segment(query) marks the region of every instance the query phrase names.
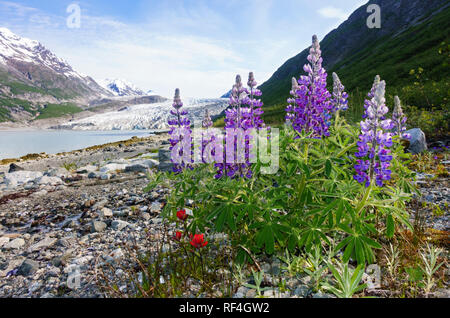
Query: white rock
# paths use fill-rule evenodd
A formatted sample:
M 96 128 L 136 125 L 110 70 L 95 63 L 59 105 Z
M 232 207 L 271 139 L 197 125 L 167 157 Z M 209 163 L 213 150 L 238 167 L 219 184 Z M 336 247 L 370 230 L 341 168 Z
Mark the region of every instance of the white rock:
M 119 248 L 115 250 L 109 255 L 116 261 L 122 259 L 124 256 L 124 254 L 121 248 Z
M 57 241 L 57 239 L 55 238 L 46 237 L 46 238 L 42 240 L 35 244 L 31 245 L 28 249 L 28 251 L 29 253 L 42 250 L 43 249 L 53 246 Z
M 123 163 L 122 164 L 116 163 L 111 163 L 104 166 L 100 169 L 100 172 L 105 173 L 110 172 L 121 171 L 125 170 L 128 165 L 129 164 Z
M 1 237 L 0 240 L 0 247 L 2 247 L 10 241 L 10 238 L 8 237 Z
M 85 166 L 78 169 L 77 170 L 76 172 L 80 174 L 94 172 L 98 170 L 98 167 L 91 165 L 87 165 L 89 166 Z
M 35 180 L 35 184 L 36 183 L 40 185 L 61 185 L 65 183 L 58 177 L 53 177 L 43 176 Z
M 16 187 L 16 186 L 25 184 L 31 181 L 33 181 L 44 176 L 42 172 L 34 171 L 17 171 L 15 172 L 9 173 L 5 173 L 5 177 L 4 180 L 5 184 L 9 187 Z
M 25 240 L 21 238 L 17 238 L 4 245 L 4 248 L 7 249 L 19 249 L 25 245 Z
M 103 180 L 108 180 L 112 177 L 109 175 L 110 174 L 104 173 L 100 175 L 100 179 Z
M 111 227 L 115 230 L 121 231 L 123 229 L 130 225 L 129 223 L 121 220 L 116 220 L 111 223 Z
M 100 212 L 100 217 L 105 218 L 114 216 L 113 215 L 113 211 L 111 209 L 107 208 L 102 208 Z
M 405 134 L 409 134 L 411 136 L 409 149 L 408 149 L 411 153 L 416 154 L 420 153 L 427 150 L 427 145 L 425 133 L 419 128 L 415 128 L 405 132 Z

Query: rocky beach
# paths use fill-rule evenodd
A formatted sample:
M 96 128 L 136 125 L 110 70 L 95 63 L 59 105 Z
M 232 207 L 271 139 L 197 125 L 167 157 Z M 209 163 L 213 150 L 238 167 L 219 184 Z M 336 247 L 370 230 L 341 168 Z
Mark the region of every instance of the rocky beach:
M 148 174 L 156 174 L 160 165 L 158 151 L 167 147 L 168 135 L 164 134 L 139 138 L 58 155 L 47 155 L 4 162 L 0 168 L 0 297 L 106 297 L 105 292 L 102 288 L 100 269 L 108 266 L 113 279 L 123 275 L 123 262 L 130 263 L 128 251 L 133 248 L 143 253 L 152 245 L 158 245 L 165 228 L 164 221 L 160 214 L 165 203 L 165 196 L 170 191 L 167 184 L 162 184 L 147 192 L 143 191 L 148 183 Z M 422 194 L 416 201 L 436 204 L 443 212 L 438 215 L 431 208 L 421 217 L 425 219 L 428 228 L 441 235 L 447 235 L 450 229 L 448 204 L 450 200 L 449 179 L 429 174 L 418 174 L 416 182 Z M 263 294 L 268 297 L 332 297 L 328 294 L 312 294 L 305 283 L 310 277 L 289 280 L 287 289 L 280 291 L 273 282 L 272 272 L 279 274 L 281 265 L 278 259 L 261 259 L 261 265 L 265 270 L 268 290 Z M 255 290 L 238 285 L 233 297 L 256 297 Z M 435 293 L 435 297 L 448 297 L 448 284 Z M 194 287 L 184 295 L 190 297 L 198 296 Z M 414 223 L 414 206 L 410 205 L 411 222 Z M 442 162 L 448 172 L 450 164 L 449 160 Z M 373 286 L 372 293 L 377 295 L 377 287 Z M 447 270 L 445 282 L 450 282 Z

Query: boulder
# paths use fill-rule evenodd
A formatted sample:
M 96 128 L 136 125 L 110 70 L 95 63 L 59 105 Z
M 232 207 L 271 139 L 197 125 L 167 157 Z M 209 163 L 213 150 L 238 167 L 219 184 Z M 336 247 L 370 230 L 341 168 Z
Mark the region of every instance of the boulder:
M 91 226 L 91 232 L 93 233 L 98 232 L 102 232 L 106 229 L 107 225 L 106 223 L 99 221 L 92 221 Z
M 110 209 L 105 207 L 101 209 L 100 214 L 99 212 L 100 217 L 104 218 L 113 217 L 113 211 Z
M 35 180 L 35 183 L 41 185 L 51 185 L 55 186 L 56 185 L 61 185 L 65 183 L 60 179 L 62 178 L 56 177 L 43 176 Z
M 40 251 L 49 247 L 52 247 L 57 241 L 57 239 L 55 238 L 46 237 L 46 238 L 32 245 L 28 248 L 28 252 L 31 253 L 36 251 Z
M 140 164 L 131 164 L 126 167 L 125 172 L 147 172 L 148 168 L 147 166 Z
M 39 268 L 39 263 L 35 261 L 27 259 L 23 261 L 23 262 L 18 269 L 17 275 L 28 276 L 33 275 Z
M 76 172 L 79 174 L 86 174 L 91 173 L 97 171 L 98 168 L 97 167 L 92 165 L 90 165 L 83 167 L 79 168 Z
M 148 160 L 134 160 L 126 167 L 125 171 L 128 172 L 147 172 L 148 169 L 155 167 L 159 164 L 159 162 L 155 160 L 151 159 L 146 159 Z
M 70 174 L 66 169 L 62 168 L 56 168 L 48 170 L 44 174 L 44 176 L 52 177 L 56 177 L 63 178 L 69 176 Z
M 170 150 L 167 148 L 163 149 L 160 149 L 159 152 L 159 164 L 158 168 L 160 171 L 167 172 L 171 172 L 172 170 L 173 164 L 171 160 L 171 150 Z
M 115 220 L 111 223 L 111 227 L 115 230 L 121 231 L 123 229 L 130 225 L 129 223 L 121 220 Z
M 9 243 L 10 239 L 9 237 L 0 237 L 0 248 L 4 246 L 5 244 Z
M 9 170 L 8 173 L 11 173 L 19 171 L 23 171 L 25 170 L 21 167 L 13 163 L 9 166 Z
M 6 249 L 19 249 L 25 245 L 25 240 L 21 238 L 17 238 L 7 243 L 3 246 Z
M 100 172 L 105 173 L 112 172 L 121 171 L 125 170 L 128 165 L 129 164 L 123 163 L 111 163 L 104 166 L 100 169 Z
M 405 134 L 409 134 L 411 136 L 410 143 L 408 150 L 410 152 L 413 154 L 418 154 L 428 149 L 426 139 L 425 133 L 419 128 L 415 128 L 405 132 Z
M 88 178 L 90 179 L 94 179 L 98 178 L 98 174 L 95 172 L 91 172 L 88 174 Z
M 13 187 L 25 184 L 31 181 L 33 181 L 44 176 L 42 172 L 32 171 L 15 171 L 17 172 L 7 173 L 5 174 L 4 183 L 9 187 Z

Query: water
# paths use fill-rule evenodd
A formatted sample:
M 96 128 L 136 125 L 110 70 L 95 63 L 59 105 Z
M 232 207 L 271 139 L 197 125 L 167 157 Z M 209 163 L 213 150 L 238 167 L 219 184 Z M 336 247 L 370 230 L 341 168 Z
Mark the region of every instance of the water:
M 53 154 L 82 149 L 87 147 L 130 139 L 134 136 L 143 137 L 151 135 L 152 131 L 135 130 L 133 131 L 93 131 L 49 130 L 27 131 L 0 131 L 0 159 L 11 158 L 16 158 L 33 153 L 40 153 L 44 152 L 48 154 Z

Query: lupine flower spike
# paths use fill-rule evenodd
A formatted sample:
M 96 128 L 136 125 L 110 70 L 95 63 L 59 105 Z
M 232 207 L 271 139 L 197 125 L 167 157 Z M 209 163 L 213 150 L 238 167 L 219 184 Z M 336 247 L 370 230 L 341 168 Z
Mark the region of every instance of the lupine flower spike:
M 208 110 L 205 110 L 205 113 L 204 118 L 202 122 L 202 126 L 204 130 L 202 134 L 202 146 L 201 150 L 202 158 L 203 163 L 212 163 L 215 155 L 215 149 L 211 149 L 211 153 L 207 153 L 206 149 L 208 145 L 215 142 L 215 137 L 213 133 L 211 134 L 209 130 L 213 125 L 213 122 L 211 118 Z
M 173 106 L 174 110 L 171 110 L 171 114 L 175 118 L 170 118 L 168 122 L 170 126 L 170 141 L 171 145 L 170 150 L 171 150 L 181 142 L 188 140 L 190 145 L 192 143 L 191 138 L 192 132 L 190 128 L 190 120 L 185 116 L 189 113 L 181 108 L 184 106 L 180 96 L 180 90 L 177 88 L 175 91 Z M 190 165 L 184 162 L 182 163 L 174 163 L 173 168 L 174 173 L 180 173 L 186 166 L 190 168 Z M 179 154 L 180 157 L 183 158 L 183 147 L 180 147 Z
M 407 118 L 404 114 L 401 106 L 401 102 L 398 96 L 394 96 L 394 103 L 395 105 L 393 113 L 392 119 L 394 123 L 394 129 L 397 135 L 404 139 L 411 139 L 411 135 L 403 132 L 407 131 L 406 130 L 406 126 L 405 126 L 407 119 Z
M 293 83 L 291 94 L 293 98 L 288 99 L 288 103 L 286 120 L 291 122 L 294 129 L 299 133 L 305 132 L 309 137 L 316 138 L 320 138 L 323 136 L 329 136 L 329 129 L 331 114 L 333 110 L 333 105 L 330 100 L 331 95 L 327 89 L 327 74 L 325 70 L 322 66 L 322 60 L 319 42 L 317 36 L 313 36 L 313 41 L 308 58 L 309 64 L 306 64 L 303 69 L 308 74 L 305 76 L 301 76 L 297 84 Z
M 202 126 L 204 128 L 209 128 L 213 126 L 213 123 L 208 110 L 205 110 L 204 121 L 203 119 Z
M 344 111 L 348 109 L 348 94 L 344 91 L 345 89 L 336 73 L 332 73 L 333 79 L 333 98 L 332 96 L 333 110 L 336 111 Z
M 240 129 L 243 131 L 248 131 L 252 129 L 260 129 L 266 126 L 260 116 L 263 114 L 262 108 L 263 104 L 261 100 L 254 98 L 262 95 L 261 91 L 256 88 L 257 83 L 252 72 L 249 75 L 248 83 L 249 89 L 243 87 L 242 81 L 240 75 L 237 75 L 236 82 L 233 87 L 229 104 L 232 107 L 226 111 L 225 128 L 229 132 L 235 129 Z M 244 162 L 237 162 L 237 137 L 234 137 L 234 154 L 225 154 L 223 163 L 218 163 L 215 165 L 218 169 L 217 173 L 215 177 L 218 179 L 226 176 L 231 178 L 240 177 L 252 178 L 252 173 L 250 159 L 250 149 L 251 145 L 250 141 L 246 138 L 245 145 L 245 155 Z M 227 157 L 235 157 L 235 163 L 227 163 Z M 227 134 L 227 143 L 233 141 Z
M 367 108 L 369 107 L 371 101 L 374 97 L 375 95 L 375 91 L 378 84 L 380 83 L 381 79 L 379 75 L 376 75 L 374 81 L 373 85 L 369 93 L 368 94 L 368 99 L 365 100 L 364 104 L 365 112 L 363 116 L 364 119 L 367 118 L 366 115 Z
M 390 161 L 392 160 L 389 148 L 393 145 L 391 133 L 385 131 L 393 129 L 393 124 L 392 120 L 387 120 L 383 118 L 389 111 L 385 104 L 385 91 L 386 83 L 382 81 L 375 85 L 375 91 L 374 96 L 371 101 L 367 104 L 366 114 L 366 120 L 361 122 L 361 132 L 358 143 L 358 152 L 354 154 L 358 159 L 356 160 L 357 164 L 354 166 L 356 173 L 353 178 L 360 183 L 363 183 L 368 188 L 374 179 L 377 186 L 382 187 L 386 181 L 391 179 Z

